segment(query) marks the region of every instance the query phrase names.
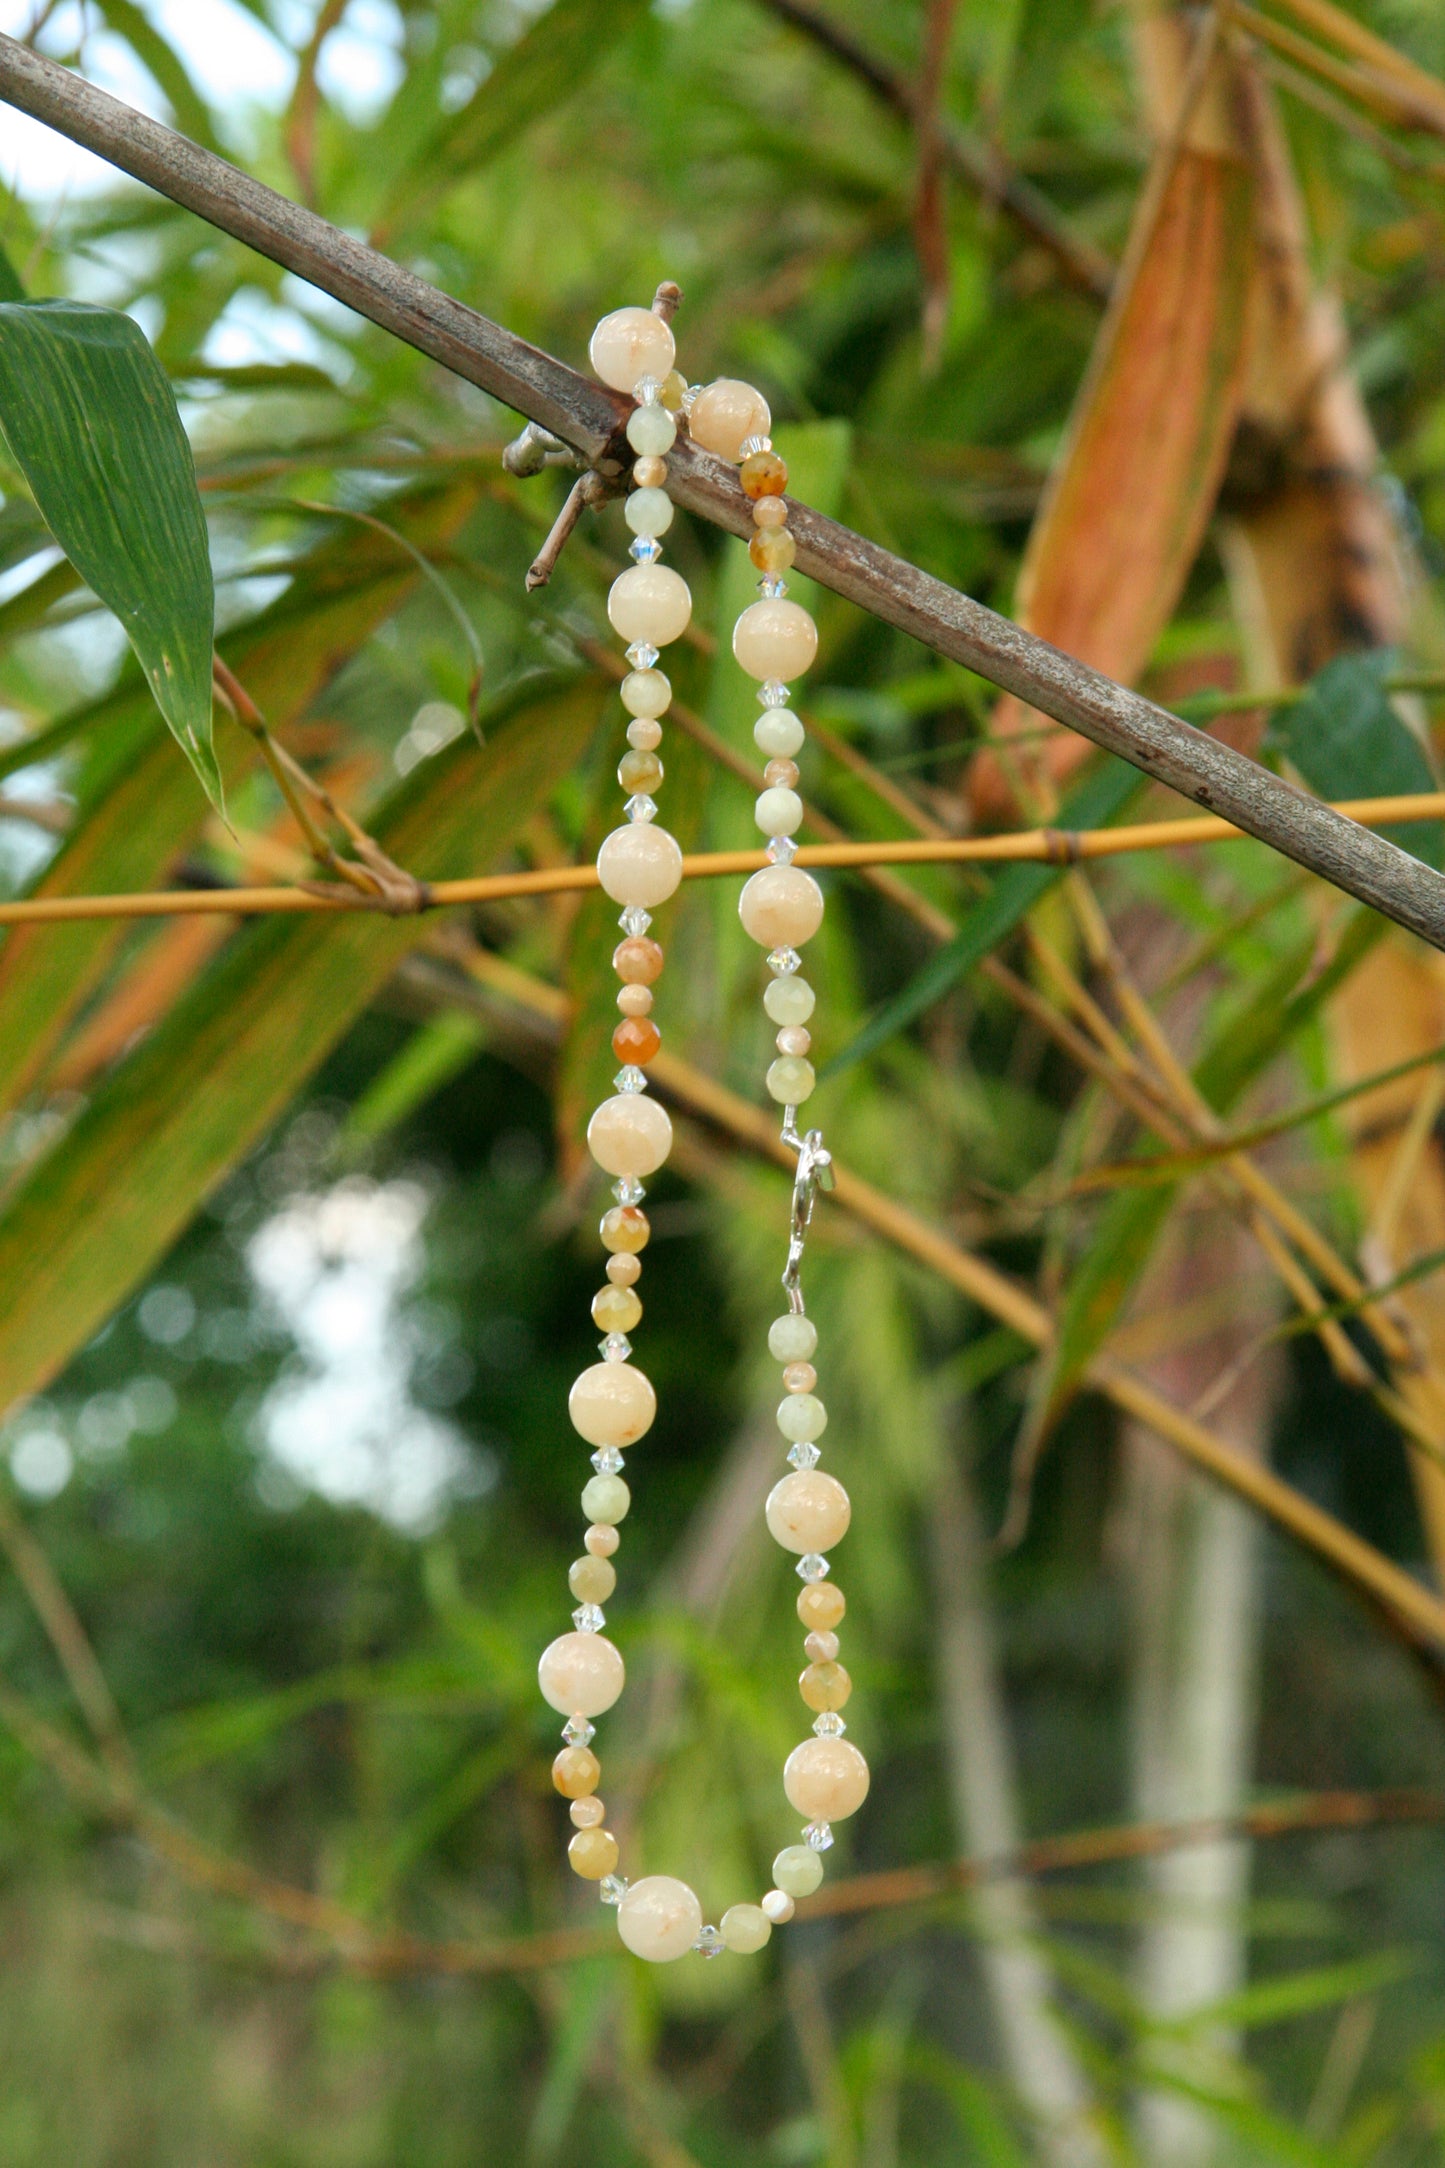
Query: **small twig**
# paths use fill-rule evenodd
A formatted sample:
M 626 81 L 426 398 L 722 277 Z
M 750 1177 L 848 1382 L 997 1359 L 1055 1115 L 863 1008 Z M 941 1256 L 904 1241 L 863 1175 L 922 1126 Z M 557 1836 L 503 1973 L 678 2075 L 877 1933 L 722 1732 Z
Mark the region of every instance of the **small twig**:
M 663 280 L 657 287 L 651 307 L 653 312 L 670 325 L 682 301 L 682 290 L 674 280 Z
M 539 552 L 525 575 L 525 588 L 530 593 L 548 584 L 558 560 L 584 509 L 598 505 L 615 493 L 615 487 L 598 472 L 590 470 L 578 477 L 569 492 Z

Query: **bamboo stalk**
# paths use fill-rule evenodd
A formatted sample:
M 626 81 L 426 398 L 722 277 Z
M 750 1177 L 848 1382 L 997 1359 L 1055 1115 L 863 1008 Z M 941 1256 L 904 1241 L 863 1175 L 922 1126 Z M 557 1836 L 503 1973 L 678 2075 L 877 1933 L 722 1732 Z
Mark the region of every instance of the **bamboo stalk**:
M 1215 816 L 1201 816 L 1094 831 L 1071 832 L 1045 828 L 978 837 L 833 842 L 800 847 L 793 862 L 805 868 L 863 869 L 887 865 L 1052 863 L 1062 865 L 1132 852 L 1245 840 L 1245 831 Z M 315 886 L 275 886 L 143 892 L 113 895 L 36 897 L 0 903 L 0 925 L 57 922 L 83 919 L 164 917 L 204 914 L 243 916 L 387 908 L 377 897 L 344 895 Z M 435 882 L 428 886 L 422 909 L 586 890 L 599 885 L 595 865 L 575 865 Z M 1398 825 L 1445 817 L 1445 792 L 1342 802 L 1333 809 L 1362 824 Z M 683 858 L 684 880 L 750 874 L 769 862 L 761 849 L 694 854 Z
M 799 571 L 1211 810 L 1445 951 L 1445 877 L 1231 748 L 852 531 L 800 504 L 788 505 Z M 359 312 L 564 440 L 605 475 L 623 470 L 628 402 L 492 322 L 322 219 L 9 36 L 0 36 L 0 96 Z M 669 459 L 669 491 L 680 505 L 738 536 L 752 533 L 751 509 L 734 469 L 682 439 Z

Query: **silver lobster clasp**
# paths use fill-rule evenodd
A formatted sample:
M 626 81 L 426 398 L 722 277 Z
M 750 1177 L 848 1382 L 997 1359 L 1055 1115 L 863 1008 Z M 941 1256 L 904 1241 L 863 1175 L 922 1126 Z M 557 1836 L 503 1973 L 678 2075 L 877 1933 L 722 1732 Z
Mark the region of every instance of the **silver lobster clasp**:
M 800 1276 L 805 1243 L 818 1189 L 831 1192 L 835 1184 L 833 1162 L 820 1130 L 814 1129 L 800 1136 L 795 1125 L 795 1109 L 787 1108 L 782 1140 L 796 1150 L 798 1157 L 793 1191 L 788 1254 L 782 1281 L 792 1310 L 800 1314 L 804 1308 Z

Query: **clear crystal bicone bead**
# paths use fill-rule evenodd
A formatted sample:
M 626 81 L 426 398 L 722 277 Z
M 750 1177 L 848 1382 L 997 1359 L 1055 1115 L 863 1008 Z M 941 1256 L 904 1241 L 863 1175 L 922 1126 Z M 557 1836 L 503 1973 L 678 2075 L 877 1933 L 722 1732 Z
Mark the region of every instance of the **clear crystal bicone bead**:
M 652 922 L 651 915 L 642 906 L 632 905 L 626 907 L 619 917 L 619 924 L 624 932 L 630 937 L 640 937 L 648 931 Z
M 628 1890 L 629 1884 L 626 1878 L 616 1875 L 609 1875 L 601 1879 L 599 1886 L 599 1895 L 602 1903 L 615 1907 L 620 1905 Z
M 637 380 L 634 386 L 634 397 L 640 405 L 654 405 L 658 403 L 662 387 L 661 379 L 649 374 Z
M 636 1094 L 645 1091 L 647 1087 L 647 1080 L 644 1072 L 635 1064 L 626 1064 L 613 1078 L 614 1087 L 620 1094 Z
M 789 975 L 798 971 L 802 960 L 798 951 L 791 947 L 777 947 L 770 951 L 766 960 L 769 971 L 775 976 Z
M 786 1457 L 789 1465 L 798 1470 L 807 1470 L 816 1466 L 821 1458 L 820 1449 L 815 1443 L 808 1441 L 793 1444 Z
M 757 583 L 760 594 L 767 599 L 778 599 L 786 596 L 788 591 L 786 582 L 780 577 L 765 577 Z
M 706 1924 L 700 1931 L 691 1947 L 708 1959 L 719 1957 L 726 1949 L 726 1945 L 722 1936 L 716 1926 Z
M 774 679 L 763 681 L 760 686 L 759 697 L 764 705 L 770 707 L 781 707 L 787 705 L 790 697 L 790 686 L 784 681 Z
M 653 668 L 659 659 L 660 649 L 649 643 L 641 642 L 629 645 L 625 651 L 626 659 L 634 670 L 645 670 Z
M 743 440 L 739 448 L 739 463 L 756 452 L 769 451 L 773 448 L 771 436 L 765 434 L 754 434 Z
M 618 1363 L 627 1361 L 632 1351 L 631 1344 L 626 1335 L 619 1332 L 608 1334 L 598 1345 L 605 1362 Z
M 599 1633 L 605 1624 L 605 1614 L 600 1606 L 589 1603 L 580 1606 L 572 1612 L 573 1624 L 577 1631 L 588 1634 Z
M 620 1473 L 624 1465 L 624 1458 L 621 1449 L 614 1447 L 604 1447 L 598 1449 L 590 1458 L 595 1471 L 600 1474 L 609 1475 Z
M 637 536 L 629 546 L 629 555 L 638 563 L 650 564 L 655 562 L 662 556 L 662 543 L 654 536 Z
M 562 1736 L 567 1745 L 575 1747 L 589 1745 L 596 1734 L 594 1725 L 582 1714 L 573 1714 L 562 1728 Z
M 822 1737 L 842 1737 L 846 1732 L 846 1724 L 841 1715 L 833 1711 L 819 1714 L 812 1727 L 815 1735 Z
M 778 836 L 771 839 L 767 847 L 766 856 L 772 864 L 787 864 L 792 862 L 798 849 L 795 839 L 789 836 Z
M 797 1575 L 808 1583 L 825 1579 L 829 1572 L 829 1563 L 825 1556 L 815 1553 L 807 1553 L 799 1559 L 796 1569 Z
M 644 1186 L 637 1177 L 620 1177 L 612 1186 L 611 1193 L 620 1204 L 631 1205 L 640 1203 L 646 1194 Z
M 647 793 L 637 793 L 628 798 L 623 809 L 628 820 L 635 824 L 646 824 L 655 820 L 658 810 L 656 801 Z
M 829 1823 L 821 1820 L 807 1824 L 802 1831 L 803 1841 L 813 1850 L 820 1852 L 830 1849 L 835 1840 Z

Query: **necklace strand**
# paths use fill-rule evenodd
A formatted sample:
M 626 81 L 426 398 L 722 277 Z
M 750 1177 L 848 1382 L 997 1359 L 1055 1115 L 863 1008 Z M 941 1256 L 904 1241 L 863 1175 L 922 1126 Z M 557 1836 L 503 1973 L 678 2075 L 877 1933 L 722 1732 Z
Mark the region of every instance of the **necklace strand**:
M 816 1190 L 832 1187 L 831 1162 L 819 1131 L 797 1132 L 797 1111 L 815 1089 L 808 1025 L 816 1001 L 798 951 L 821 927 L 825 900 L 815 880 L 791 863 L 804 808 L 796 790 L 804 728 L 788 708 L 789 686 L 815 659 L 818 633 L 808 612 L 785 595 L 795 545 L 787 527 L 786 466 L 771 444 L 768 404 L 754 388 L 731 378 L 690 389 L 676 367 L 672 330 L 658 311 L 627 307 L 602 320 L 589 346 L 600 379 L 637 400 L 625 432 L 635 457 L 625 510 L 634 564 L 612 584 L 607 611 L 632 667 L 621 688 L 629 748 L 617 768 L 627 823 L 606 837 L 597 860 L 601 885 L 621 911 L 615 1092 L 595 1110 L 586 1132 L 592 1156 L 613 1179 L 614 1206 L 601 1219 L 607 1282 L 591 1304 L 603 1358 L 575 1380 L 568 1414 L 592 1452 L 593 1476 L 582 1492 L 586 1553 L 569 1569 L 574 1631 L 550 1643 L 538 1666 L 543 1697 L 567 1719 L 552 1781 L 570 1804 L 569 1864 L 615 1908 L 623 1944 L 648 1961 L 757 1951 L 821 1881 L 833 1823 L 857 1810 L 869 1789 L 867 1762 L 843 1733 L 851 1682 L 840 1661 L 837 1629 L 847 1608 L 824 1555 L 846 1532 L 852 1510 L 844 1486 L 818 1466 L 827 1410 L 815 1391 L 817 1331 L 804 1306 L 800 1268 Z M 647 1095 L 647 1069 L 662 1043 L 651 1013 L 665 952 L 650 936 L 651 911 L 674 894 L 682 877 L 679 845 L 655 820 L 664 767 L 657 754 L 672 688 L 657 662 L 691 620 L 688 584 L 658 560 L 675 511 L 664 483 L 681 416 L 701 447 L 736 464 L 755 519 L 749 555 L 761 574 L 760 599 L 741 612 L 731 642 L 737 662 L 759 683 L 762 708 L 753 735 L 767 762 L 754 814 L 771 862 L 748 880 L 738 903 L 744 930 L 769 953 L 764 1009 L 778 1032 L 766 1089 L 783 1110 L 783 1139 L 798 1154 L 784 1285 L 789 1305 L 767 1336 L 785 1391 L 776 1415 L 791 1469 L 769 1492 L 764 1519 L 776 1542 L 797 1556 L 806 1666 L 798 1683 L 814 1732 L 790 1753 L 782 1773 L 786 1798 L 806 1819 L 802 1842 L 781 1849 L 761 1903 L 734 1903 L 712 1927 L 689 1884 L 664 1874 L 629 1882 L 617 1872 L 620 1846 L 606 1824 L 593 1720 L 615 1704 L 626 1680 L 622 1655 L 603 1633 L 621 1524 L 631 1504 L 622 1455 L 651 1428 L 657 1405 L 651 1381 L 631 1363 L 630 1333 L 641 1320 L 641 1256 L 650 1236 L 642 1183 L 667 1161 L 673 1135 L 666 1109 Z

